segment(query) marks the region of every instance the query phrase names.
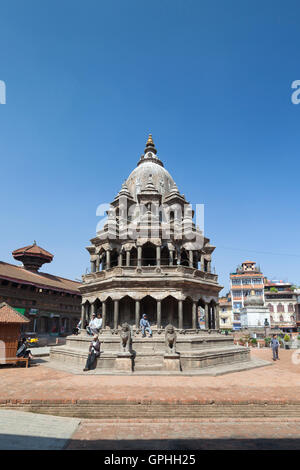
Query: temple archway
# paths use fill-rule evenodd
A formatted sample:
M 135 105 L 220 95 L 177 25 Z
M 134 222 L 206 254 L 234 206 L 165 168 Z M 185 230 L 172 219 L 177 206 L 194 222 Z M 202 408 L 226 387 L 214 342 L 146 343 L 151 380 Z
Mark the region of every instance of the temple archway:
M 169 265 L 169 250 L 167 246 L 164 246 L 161 251 L 161 265 L 165 266 Z
M 189 297 L 188 297 L 184 300 L 183 305 L 183 328 L 186 329 L 191 329 L 192 327 L 192 312 L 193 302 L 191 298 Z
M 161 322 L 161 325 L 164 329 L 168 324 L 172 324 L 174 327 L 178 328 L 178 301 L 171 295 L 162 300 Z
M 119 324 L 121 325 L 126 322 L 130 325 L 134 325 L 135 323 L 135 303 L 134 299 L 127 295 L 120 300 L 119 307 Z
M 106 300 L 106 326 L 110 327 L 112 330 L 114 327 L 114 305 L 111 297 L 108 297 Z
M 142 265 L 145 266 L 155 266 L 156 264 L 156 247 L 151 242 L 147 242 L 147 243 L 143 245 L 142 250 Z
M 157 307 L 156 300 L 152 297 L 148 295 L 148 296 L 144 297 L 141 301 L 140 315 L 146 314 L 151 326 L 156 325 L 157 321 Z

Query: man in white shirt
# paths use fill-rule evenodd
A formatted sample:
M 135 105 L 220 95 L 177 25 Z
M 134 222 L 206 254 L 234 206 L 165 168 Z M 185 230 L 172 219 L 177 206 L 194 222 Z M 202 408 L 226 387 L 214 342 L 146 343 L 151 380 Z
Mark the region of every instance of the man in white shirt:
M 97 317 L 95 313 L 94 315 L 93 313 L 92 318 L 87 328 L 87 332 L 89 335 L 93 335 L 98 334 L 100 330 L 102 327 L 102 316 L 99 312 L 97 315 Z

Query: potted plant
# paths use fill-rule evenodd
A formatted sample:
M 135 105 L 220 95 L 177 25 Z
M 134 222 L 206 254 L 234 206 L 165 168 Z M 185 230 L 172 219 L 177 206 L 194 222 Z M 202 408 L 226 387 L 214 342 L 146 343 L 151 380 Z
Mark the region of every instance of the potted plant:
M 270 346 L 271 338 L 272 337 L 266 337 L 264 338 L 265 346 L 265 347 L 269 347 Z
M 257 339 L 255 338 L 251 338 L 250 341 L 250 343 L 252 347 L 256 347 L 257 345 Z
M 284 341 L 284 345 L 285 349 L 290 349 L 290 336 L 287 334 L 286 333 L 283 339 Z

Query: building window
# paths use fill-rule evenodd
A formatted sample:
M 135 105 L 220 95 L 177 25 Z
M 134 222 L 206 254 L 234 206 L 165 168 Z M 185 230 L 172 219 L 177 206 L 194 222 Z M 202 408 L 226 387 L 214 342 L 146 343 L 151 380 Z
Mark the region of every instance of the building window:
M 274 312 L 274 308 L 273 305 L 269 303 L 268 306 L 270 312 Z
M 277 306 L 277 312 L 279 313 L 284 312 L 284 307 L 280 302 Z
M 294 313 L 294 308 L 293 304 L 290 303 L 288 306 L 288 312 L 290 313 Z

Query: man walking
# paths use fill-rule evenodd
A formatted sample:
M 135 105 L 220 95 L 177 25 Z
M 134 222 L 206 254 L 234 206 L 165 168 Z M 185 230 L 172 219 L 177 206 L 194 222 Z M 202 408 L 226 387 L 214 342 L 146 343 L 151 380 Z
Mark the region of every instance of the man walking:
M 145 315 L 144 313 L 140 321 L 140 326 L 142 330 L 142 336 L 145 337 L 146 337 L 146 331 L 148 331 L 151 338 L 152 336 L 152 332 L 149 321 L 147 319 L 146 313 Z
M 278 354 L 279 342 L 276 334 L 274 334 L 272 339 L 271 340 L 271 344 L 273 355 L 273 360 L 275 361 L 276 359 L 279 360 Z

